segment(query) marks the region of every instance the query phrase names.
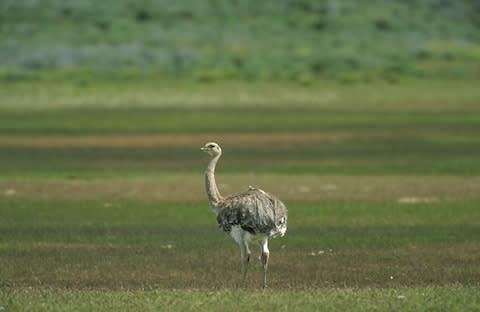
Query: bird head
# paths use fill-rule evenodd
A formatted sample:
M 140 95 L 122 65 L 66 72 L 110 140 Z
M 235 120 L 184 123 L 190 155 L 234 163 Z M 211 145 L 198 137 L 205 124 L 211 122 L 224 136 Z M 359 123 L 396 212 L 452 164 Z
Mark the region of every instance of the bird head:
M 206 143 L 204 147 L 201 148 L 201 150 L 205 152 L 211 156 L 212 157 L 214 157 L 220 155 L 222 151 L 220 147 L 217 143 L 211 142 L 207 143 Z

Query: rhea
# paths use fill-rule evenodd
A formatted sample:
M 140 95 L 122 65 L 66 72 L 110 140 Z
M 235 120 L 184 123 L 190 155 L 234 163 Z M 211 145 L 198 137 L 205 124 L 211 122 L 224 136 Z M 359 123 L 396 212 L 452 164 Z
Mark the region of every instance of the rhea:
M 249 242 L 255 240 L 260 243 L 261 253 L 261 261 L 263 269 L 263 278 L 262 285 L 265 289 L 267 280 L 267 270 L 269 257 L 268 240 L 273 237 L 280 236 L 284 236 L 287 229 L 287 209 L 283 202 L 276 197 L 260 189 L 249 186 L 247 191 L 234 195 L 223 197 L 219 191 L 215 179 L 215 169 L 218 161 L 222 154 L 222 150 L 217 143 L 210 142 L 200 149 L 205 152 L 211 157 L 205 172 L 205 185 L 208 198 L 209 204 L 216 216 L 217 223 L 222 230 L 230 234 L 240 247 L 241 263 L 240 288 L 244 287 L 250 255 Z

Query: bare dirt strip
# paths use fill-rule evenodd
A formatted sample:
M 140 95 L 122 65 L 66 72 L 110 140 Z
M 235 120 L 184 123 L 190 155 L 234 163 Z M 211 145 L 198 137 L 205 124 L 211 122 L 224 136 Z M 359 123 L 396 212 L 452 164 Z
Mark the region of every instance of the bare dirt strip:
M 203 144 L 212 140 L 221 143 L 225 143 L 234 142 L 235 144 L 256 143 L 260 144 L 275 143 L 304 143 L 333 142 L 356 139 L 389 138 L 393 138 L 398 137 L 398 132 L 394 131 L 376 130 L 371 131 L 336 131 L 310 132 L 258 133 L 232 133 L 222 134 L 218 133 L 176 134 L 168 134 L 120 135 L 116 134 L 108 135 L 81 135 L 77 136 L 63 135 L 0 135 L 0 146 L 20 146 L 43 147 L 80 147 L 84 146 L 95 147 L 149 146 L 172 145 L 194 145 Z M 422 130 L 415 129 L 413 130 L 402 130 L 402 136 L 415 138 L 422 137 L 430 138 L 433 137 L 441 137 L 447 135 L 477 135 L 468 131 L 455 131 L 451 129 L 445 131 L 424 129 Z
M 248 174 L 219 175 L 217 179 L 221 192 L 225 195 L 241 192 L 251 185 L 261 188 L 276 194 L 286 201 L 327 201 L 331 200 L 360 201 L 392 201 L 406 204 L 425 203 L 447 201 L 462 201 L 480 199 L 480 177 L 438 176 L 326 176 L 284 175 L 268 174 L 264 175 Z M 206 200 L 202 174 L 172 174 L 155 177 L 123 178 L 87 180 L 47 179 L 0 179 L 0 198 L 9 199 L 19 198 L 25 199 L 64 200 L 103 200 L 107 202 L 118 200 L 176 200 L 199 201 Z
M 331 141 L 348 139 L 360 137 L 366 137 L 379 136 L 379 133 L 364 133 L 360 134 L 352 132 L 337 132 L 333 133 L 286 133 L 264 134 L 174 134 L 148 135 L 103 135 L 81 136 L 65 136 L 61 135 L 49 136 L 0 136 L 0 145 L 7 146 L 23 146 L 46 147 L 72 147 L 81 146 L 104 147 L 139 146 L 176 145 L 204 144 L 206 142 L 214 140 L 220 142 L 235 142 L 236 144 L 251 143 L 301 142 L 308 142 Z

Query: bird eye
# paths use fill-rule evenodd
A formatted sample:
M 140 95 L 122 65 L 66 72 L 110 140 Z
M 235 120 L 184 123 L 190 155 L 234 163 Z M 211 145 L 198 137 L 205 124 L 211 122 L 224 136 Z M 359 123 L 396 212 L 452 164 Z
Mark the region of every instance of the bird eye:
M 212 148 L 216 147 L 214 146 L 216 145 L 211 144 L 207 147 Z

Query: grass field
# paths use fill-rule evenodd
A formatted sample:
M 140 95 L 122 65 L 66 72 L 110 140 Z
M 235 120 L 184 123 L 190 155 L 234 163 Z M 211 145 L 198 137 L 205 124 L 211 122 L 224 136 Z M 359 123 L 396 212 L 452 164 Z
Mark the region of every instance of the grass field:
M 480 95 L 475 83 L 410 83 L 398 85 L 326 85 L 303 87 L 264 83 L 263 87 L 246 83 L 198 86 L 190 84 L 158 88 L 123 82 L 81 86 L 64 82 L 58 86 L 44 82 L 3 84 L 0 101 L 0 309 L 10 311 L 67 310 L 180 310 L 339 311 L 476 311 L 480 309 L 480 139 Z M 203 171 L 208 159 L 198 149 L 211 139 L 220 143 L 225 153 L 216 171 L 221 193 L 236 193 L 251 184 L 274 192 L 289 206 L 289 229 L 285 237 L 272 240 L 268 290 L 260 290 L 261 269 L 255 248 L 245 291 L 236 290 L 240 267 L 239 250 L 233 240 L 218 229 L 203 192 Z

